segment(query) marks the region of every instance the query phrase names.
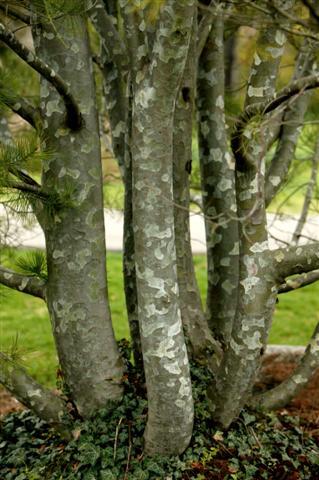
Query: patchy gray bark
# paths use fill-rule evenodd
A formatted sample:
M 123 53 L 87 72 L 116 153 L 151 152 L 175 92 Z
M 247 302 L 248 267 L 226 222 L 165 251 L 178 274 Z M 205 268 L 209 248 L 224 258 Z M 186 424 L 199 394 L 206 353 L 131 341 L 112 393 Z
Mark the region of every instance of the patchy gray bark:
M 43 189 L 56 195 L 56 203 L 49 208 L 45 206 L 39 218 L 46 236 L 48 270 L 47 299 L 58 355 L 65 382 L 81 415 L 88 416 L 95 410 L 104 406 L 107 401 L 120 399 L 122 393 L 121 380 L 123 368 L 113 333 L 107 295 L 105 264 L 105 249 L 100 148 L 94 86 L 92 79 L 92 67 L 85 23 L 83 18 L 73 18 L 71 26 L 63 19 L 55 22 L 54 29 L 49 26 L 38 27 L 35 34 L 37 54 L 45 61 L 50 61 L 65 81 L 69 82 L 80 109 L 83 125 L 80 130 L 73 131 L 66 128 L 64 102 L 44 79 L 41 85 L 41 111 L 46 120 L 44 128 L 46 146 L 56 153 L 44 163 L 42 175 Z M 75 55 L 68 55 L 69 49 Z
M 286 379 L 276 387 L 262 394 L 255 396 L 252 401 L 251 404 L 268 410 L 281 408 L 288 404 L 306 385 L 309 381 L 319 366 L 319 323 L 315 329 L 310 342 L 293 373 Z
M 193 27 L 189 50 L 187 59 L 175 106 L 173 149 L 173 167 L 174 217 L 178 280 L 180 307 L 183 327 L 190 357 L 202 361 L 208 361 L 214 351 L 218 355 L 220 348 L 210 332 L 204 314 L 199 291 L 195 275 L 191 245 L 189 210 L 189 178 L 192 167 L 192 144 L 194 100 L 196 77 L 196 65 L 194 61 L 197 50 L 197 30 Z
M 182 2 L 168 2 L 163 6 L 153 50 L 150 66 L 136 81 L 133 104 L 132 139 L 133 173 L 133 216 L 135 240 L 135 256 L 137 279 L 139 317 L 149 408 L 145 439 L 147 453 L 176 454 L 183 451 L 189 442 L 193 423 L 193 405 L 187 355 L 183 333 L 179 303 L 174 224 L 173 186 L 172 182 L 174 106 L 185 65 L 195 12 L 194 2 L 190 0 Z
M 282 119 L 282 123 L 279 135 L 276 151 L 267 170 L 265 182 L 265 195 L 266 207 L 270 203 L 287 179 L 289 169 L 293 160 L 304 117 L 310 98 L 310 91 L 309 93 L 300 95 L 292 99 L 285 109 Z M 295 72 L 294 79 L 297 79 L 306 74 L 310 74 L 312 69 L 313 61 L 313 56 L 306 43 L 305 51 L 301 51 L 298 58 Z
M 21 292 L 26 293 L 39 298 L 45 299 L 45 295 L 46 283 L 43 279 L 40 279 L 34 276 L 29 276 L 20 274 L 14 271 L 4 267 L 0 266 L 0 283 L 6 286 Z
M 224 60 L 223 37 L 224 31 L 223 12 L 219 13 L 213 25 L 206 45 L 199 60 L 198 87 L 199 148 L 202 185 L 203 207 L 205 218 L 208 269 L 207 302 L 207 316 L 209 325 L 215 337 L 224 344 L 229 340 L 236 311 L 238 288 L 238 223 L 236 219 L 235 176 L 235 163 L 228 146 L 224 108 Z
M 65 402 L 50 391 L 39 384 L 31 377 L 27 374 L 24 368 L 20 366 L 13 360 L 5 354 L 0 353 L 0 381 L 21 403 L 35 412 L 39 417 L 47 422 L 59 432 L 65 439 L 71 439 L 72 418 L 69 413 Z

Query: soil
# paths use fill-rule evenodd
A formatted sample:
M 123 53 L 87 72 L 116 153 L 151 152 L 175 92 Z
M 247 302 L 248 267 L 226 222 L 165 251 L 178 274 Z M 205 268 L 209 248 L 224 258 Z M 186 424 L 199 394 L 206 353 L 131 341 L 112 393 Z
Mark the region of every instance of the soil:
M 294 416 L 299 416 L 302 420 L 309 425 L 309 429 L 315 434 L 319 434 L 319 368 L 311 380 L 308 385 L 285 409 L 280 409 L 281 413 L 285 413 Z M 287 378 L 296 366 L 296 363 L 291 361 L 278 361 L 275 355 L 266 358 L 263 364 L 260 377 L 260 382 L 258 382 L 258 387 L 267 388 L 271 388 L 277 385 L 286 378 Z M 0 389 L 0 417 L 14 411 L 22 410 L 24 407 L 4 389 Z

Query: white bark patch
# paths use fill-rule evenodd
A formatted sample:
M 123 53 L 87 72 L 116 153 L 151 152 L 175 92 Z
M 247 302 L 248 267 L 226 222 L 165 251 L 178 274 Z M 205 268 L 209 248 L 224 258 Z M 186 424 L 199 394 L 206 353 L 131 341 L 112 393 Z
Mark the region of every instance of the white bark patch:
M 259 53 L 255 52 L 254 57 L 254 63 L 257 67 L 258 66 L 261 64 L 261 59 L 258 54 Z
M 202 135 L 206 138 L 210 132 L 210 129 L 207 122 L 205 121 L 200 124 L 200 128 Z
M 244 347 L 240 344 L 236 342 L 235 341 L 233 338 L 231 338 L 230 343 L 230 348 L 234 351 L 236 355 L 240 355 Z
M 218 187 L 221 192 L 225 192 L 227 190 L 232 189 L 233 185 L 233 183 L 230 179 L 224 178 L 218 183 Z
M 270 176 L 269 179 L 270 183 L 274 186 L 275 186 L 275 187 L 279 185 L 281 181 L 281 178 L 278 176 Z
M 319 351 L 319 336 L 316 336 L 310 343 L 310 350 L 311 354 L 317 354 Z
M 34 54 L 31 52 L 29 52 L 27 56 L 27 62 L 33 62 L 35 59 Z
M 228 166 L 231 170 L 235 170 L 235 163 L 234 159 L 230 153 L 228 152 L 226 152 L 224 157 L 226 161 Z
M 221 286 L 222 286 L 222 289 L 226 291 L 229 294 L 231 294 L 235 287 L 228 278 L 227 280 L 224 281 Z
M 236 242 L 234 245 L 233 249 L 229 252 L 229 255 L 239 255 L 239 242 Z
M 267 51 L 270 53 L 273 58 L 278 58 L 282 56 L 284 49 L 282 47 L 278 48 L 271 47 L 267 47 L 266 50 Z
M 286 40 L 286 35 L 281 30 L 277 30 L 275 36 L 275 40 L 278 45 L 283 46 L 285 44 Z
M 13 276 L 13 274 L 8 273 L 4 273 L 4 278 L 8 280 L 12 278 Z
M 145 87 L 145 88 L 138 91 L 135 97 L 135 102 L 136 104 L 141 106 L 146 109 L 147 108 L 148 108 L 150 102 L 154 99 L 156 92 L 156 91 L 154 87 Z
M 217 84 L 218 82 L 217 78 L 216 77 L 216 68 L 214 68 L 212 69 L 204 75 L 203 76 L 207 81 L 210 86 L 213 86 Z M 201 77 L 202 79 L 202 76 Z
M 29 279 L 28 278 L 24 278 L 24 280 L 23 278 L 19 287 L 18 287 L 20 291 L 23 291 L 26 287 L 28 283 Z
M 305 378 L 301 375 L 299 374 L 294 376 L 293 375 L 293 379 L 294 383 L 299 384 L 301 384 L 305 382 Z
M 46 108 L 46 112 L 48 117 L 49 117 L 54 113 L 64 113 L 63 110 L 62 106 L 59 99 L 55 100 L 52 100 L 47 103 Z
M 55 259 L 62 258 L 64 257 L 64 253 L 63 252 L 58 250 L 54 250 L 52 256 Z
M 230 265 L 230 259 L 229 257 L 225 257 L 221 259 L 220 264 L 221 266 L 225 266 L 226 267 Z
M 223 153 L 220 148 L 211 148 L 209 152 L 215 162 L 218 162 L 222 163 L 223 159 Z
M 125 124 L 123 121 L 119 121 L 116 126 L 112 132 L 113 137 L 119 138 L 118 137 L 125 133 Z
M 284 260 L 285 256 L 284 252 L 282 251 L 277 251 L 279 252 L 275 252 L 274 256 L 276 261 L 279 263 L 280 263 Z
M 172 325 L 168 328 L 168 336 L 171 337 L 175 336 L 180 334 L 182 329 L 181 326 L 181 322 L 179 317 L 179 320 Z
M 253 253 L 261 253 L 268 250 L 269 248 L 268 240 L 266 240 L 263 242 L 256 243 L 250 247 L 250 251 Z
M 258 277 L 254 276 L 250 276 L 240 282 L 243 287 L 244 287 L 245 293 L 246 294 L 250 292 L 259 282 L 260 280 Z
M 30 397 L 36 397 L 41 398 L 42 394 L 41 390 L 39 389 L 38 389 L 28 392 Z
M 264 88 L 262 87 L 254 87 L 250 85 L 247 92 L 249 97 L 263 97 L 264 95 Z
M 164 255 L 162 251 L 161 252 L 160 248 L 156 248 L 154 252 L 154 254 L 156 258 L 156 259 L 161 260 L 165 259 L 164 258 Z
M 258 177 L 256 174 L 256 176 L 250 183 L 250 191 L 252 194 L 257 193 L 258 193 Z
M 224 100 L 222 96 L 220 95 L 219 95 L 216 100 L 216 106 L 222 109 L 224 108 Z
M 159 227 L 157 224 L 149 225 L 145 227 L 145 236 L 148 237 L 154 237 L 158 239 L 171 238 L 173 233 L 171 228 L 169 227 L 164 230 L 160 231 Z
M 245 345 L 247 346 L 249 350 L 254 350 L 252 351 L 259 350 L 262 348 L 261 335 L 259 331 L 255 331 L 252 335 L 247 336 L 244 340 Z

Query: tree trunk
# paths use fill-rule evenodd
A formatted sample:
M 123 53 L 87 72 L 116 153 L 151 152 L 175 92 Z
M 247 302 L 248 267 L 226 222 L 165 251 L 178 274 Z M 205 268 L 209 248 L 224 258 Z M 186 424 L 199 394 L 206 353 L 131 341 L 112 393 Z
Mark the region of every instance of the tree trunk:
M 197 31 L 194 27 L 192 34 L 189 52 L 175 107 L 173 149 L 173 163 L 175 236 L 176 242 L 177 268 L 181 315 L 189 356 L 202 362 L 208 360 L 213 352 L 220 354 L 220 348 L 213 338 L 204 315 L 202 304 L 195 274 L 191 244 L 189 210 L 189 177 L 192 167 L 192 146 L 194 99 L 196 80 L 196 65 L 194 61 L 197 51 Z
M 88 417 L 95 410 L 104 406 L 107 401 L 120 399 L 122 394 L 121 380 L 123 369 L 113 332 L 107 295 L 105 237 L 104 228 L 101 163 L 98 120 L 95 105 L 95 89 L 92 77 L 92 66 L 85 21 L 82 17 L 72 17 L 72 24 L 66 19 L 55 21 L 54 28 L 48 24 L 37 27 L 35 32 L 36 50 L 40 57 L 49 62 L 70 86 L 79 104 L 83 120 L 83 127 L 73 132 L 65 126 L 64 106 L 56 92 L 45 80 L 41 80 L 41 110 L 46 119 L 43 133 L 45 147 L 54 152 L 44 164 L 42 173 L 43 189 L 50 194 L 52 201 L 46 205 L 39 218 L 45 233 L 47 251 L 48 279 L 46 294 L 56 346 L 65 383 L 81 415 Z
M 238 292 L 238 257 L 239 253 L 238 238 L 238 223 L 235 218 L 236 212 L 235 181 L 235 166 L 233 157 L 228 146 L 224 108 L 224 56 L 223 41 L 224 25 L 222 14 L 216 17 L 206 44 L 199 61 L 198 87 L 199 144 L 202 185 L 203 205 L 205 217 L 208 273 L 207 296 L 207 316 L 209 325 L 215 337 L 225 345 L 229 340 L 236 311 Z
M 187 446 L 191 436 L 193 420 L 193 404 L 188 361 L 180 313 L 175 243 L 173 192 L 173 132 L 175 103 L 187 56 L 190 33 L 193 24 L 195 11 L 193 1 L 176 2 L 169 1 L 162 7 L 160 21 L 149 69 L 145 69 L 135 88 L 133 106 L 132 134 L 133 176 L 133 213 L 139 317 L 149 408 L 145 439 L 147 453 L 171 455 L 181 453 Z

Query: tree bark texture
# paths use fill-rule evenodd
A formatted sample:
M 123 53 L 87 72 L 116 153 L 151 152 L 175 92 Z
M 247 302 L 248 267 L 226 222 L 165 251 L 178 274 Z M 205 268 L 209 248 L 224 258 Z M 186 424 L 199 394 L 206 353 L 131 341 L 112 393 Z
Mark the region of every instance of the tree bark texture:
M 48 268 L 47 299 L 58 355 L 65 382 L 81 415 L 87 417 L 97 409 L 103 407 L 108 400 L 119 400 L 122 394 L 121 380 L 123 369 L 113 332 L 107 294 L 105 262 L 106 258 L 105 249 L 101 163 L 98 122 L 95 104 L 95 93 L 85 20 L 80 17 L 72 17 L 72 24 L 63 19 L 56 21 L 53 28 L 46 24 L 38 27 L 35 36 L 37 53 L 41 58 L 51 63 L 62 78 L 69 83 L 79 105 L 84 126 L 78 131 L 71 131 L 66 124 L 64 105 L 59 96 L 47 81 L 41 80 L 41 110 L 46 119 L 44 123 L 45 146 L 53 151 L 54 155 L 44 163 L 42 175 L 43 189 L 56 197 L 54 204 L 45 206 L 41 215 L 41 223 L 45 232 Z
M 173 185 L 172 181 L 173 169 L 173 142 L 174 108 L 179 86 L 185 66 L 195 13 L 194 2 L 190 0 L 179 2 L 169 1 L 163 5 L 150 65 L 136 81 L 133 104 L 132 141 L 133 173 L 133 213 L 139 318 L 149 407 L 147 425 L 145 434 L 146 450 L 148 454 L 177 454 L 183 451 L 189 443 L 193 425 L 193 403 L 187 354 L 183 332 L 179 300 L 174 224 Z
M 215 19 L 206 45 L 199 60 L 198 86 L 199 150 L 202 185 L 203 206 L 206 232 L 208 274 L 207 297 L 207 316 L 209 325 L 214 335 L 225 345 L 229 339 L 236 310 L 238 291 L 238 223 L 236 219 L 235 176 L 235 163 L 228 146 L 224 108 L 225 79 L 224 72 L 224 54 L 223 41 L 224 25 L 222 11 Z

